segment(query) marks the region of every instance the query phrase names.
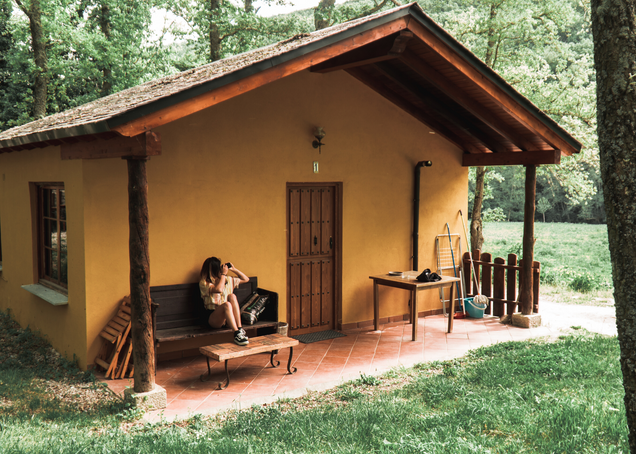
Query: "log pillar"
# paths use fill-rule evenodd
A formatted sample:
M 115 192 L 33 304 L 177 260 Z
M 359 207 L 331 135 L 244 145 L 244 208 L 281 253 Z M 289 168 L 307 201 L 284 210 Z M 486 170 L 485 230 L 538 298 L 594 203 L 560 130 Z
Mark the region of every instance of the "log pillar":
M 524 214 L 523 247 L 523 258 L 521 274 L 523 283 L 520 296 L 521 306 L 521 311 L 523 315 L 531 315 L 533 311 L 533 271 L 532 267 L 534 260 L 534 219 L 536 207 L 536 165 L 526 165 L 525 195 Z
M 155 389 L 154 347 L 151 310 L 150 289 L 148 216 L 146 164 L 148 157 L 127 157 L 128 178 L 129 216 L 129 249 L 130 267 L 131 327 L 133 350 L 134 372 L 134 392 L 139 393 L 149 392 Z

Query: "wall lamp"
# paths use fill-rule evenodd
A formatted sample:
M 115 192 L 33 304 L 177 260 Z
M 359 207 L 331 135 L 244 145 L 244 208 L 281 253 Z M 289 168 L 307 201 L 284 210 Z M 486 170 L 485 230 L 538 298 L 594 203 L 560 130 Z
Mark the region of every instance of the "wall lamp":
M 321 127 L 316 127 L 314 131 L 314 137 L 317 139 L 312 142 L 312 144 L 313 148 L 317 148 L 319 149 L 319 153 L 321 153 L 321 147 L 326 145 L 322 143 L 322 139 L 325 137 L 326 133 L 325 133 L 323 128 Z

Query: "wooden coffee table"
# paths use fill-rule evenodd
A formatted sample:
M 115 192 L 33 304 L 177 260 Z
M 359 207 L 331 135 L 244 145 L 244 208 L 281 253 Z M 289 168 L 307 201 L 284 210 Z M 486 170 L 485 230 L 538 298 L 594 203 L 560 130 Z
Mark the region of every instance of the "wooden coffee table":
M 293 374 L 298 370 L 295 366 L 292 371 L 291 365 L 293 354 L 293 347 L 299 344 L 298 340 L 278 334 L 272 334 L 249 339 L 249 344 L 245 346 L 241 346 L 231 343 L 216 344 L 202 347 L 198 350 L 206 357 L 208 369 L 208 373 L 201 375 L 200 379 L 205 382 L 209 380 L 211 375 L 210 359 L 220 362 L 225 360 L 226 383 L 219 382 L 219 389 L 226 389 L 230 382 L 230 376 L 228 370 L 228 360 L 267 352 L 271 353 L 270 360 L 271 367 L 278 367 L 280 364 L 279 360 L 274 363 L 274 355 L 281 349 L 286 348 L 290 348 L 290 352 L 287 367 L 288 373 Z

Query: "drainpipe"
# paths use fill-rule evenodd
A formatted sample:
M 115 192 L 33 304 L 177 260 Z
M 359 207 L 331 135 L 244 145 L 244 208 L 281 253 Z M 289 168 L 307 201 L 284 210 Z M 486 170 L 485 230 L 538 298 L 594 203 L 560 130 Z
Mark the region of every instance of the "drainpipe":
M 413 270 L 418 272 L 419 248 L 419 218 L 420 196 L 420 169 L 423 167 L 428 167 L 432 166 L 432 161 L 420 161 L 415 165 L 414 172 L 414 193 L 413 216 Z

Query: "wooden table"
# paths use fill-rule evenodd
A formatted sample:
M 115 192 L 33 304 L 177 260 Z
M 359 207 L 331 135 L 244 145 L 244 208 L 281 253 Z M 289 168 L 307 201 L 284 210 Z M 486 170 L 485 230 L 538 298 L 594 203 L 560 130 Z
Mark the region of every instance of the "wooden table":
M 271 334 L 264 336 L 249 338 L 249 344 L 245 346 L 240 346 L 233 343 L 216 344 L 208 346 L 200 347 L 199 351 L 206 357 L 208 369 L 208 373 L 201 375 L 201 381 L 208 381 L 212 374 L 210 364 L 210 359 L 220 362 L 225 360 L 225 367 L 226 379 L 225 383 L 219 383 L 219 389 L 226 389 L 230 382 L 230 376 L 228 370 L 228 360 L 266 352 L 271 354 L 270 363 L 272 367 L 276 367 L 280 364 L 279 360 L 274 363 L 274 355 L 281 349 L 286 348 L 290 348 L 290 352 L 287 367 L 288 373 L 292 374 L 296 372 L 296 367 L 291 368 L 291 364 L 293 355 L 293 347 L 299 344 L 298 340 L 278 334 Z
M 412 338 L 413 341 L 417 340 L 418 294 L 423 290 L 438 289 L 446 286 L 450 286 L 450 296 L 451 306 L 449 314 L 448 329 L 448 333 L 452 332 L 455 307 L 453 293 L 454 284 L 460 280 L 457 277 L 441 276 L 441 281 L 424 283 L 416 280 L 420 272 L 414 271 L 408 271 L 403 273 L 403 277 L 395 276 L 391 276 L 387 274 L 370 276 L 373 281 L 374 307 L 374 328 L 377 332 L 379 328 L 379 298 L 378 287 L 381 285 L 391 287 L 405 289 L 411 291 L 410 321 L 413 325 Z

